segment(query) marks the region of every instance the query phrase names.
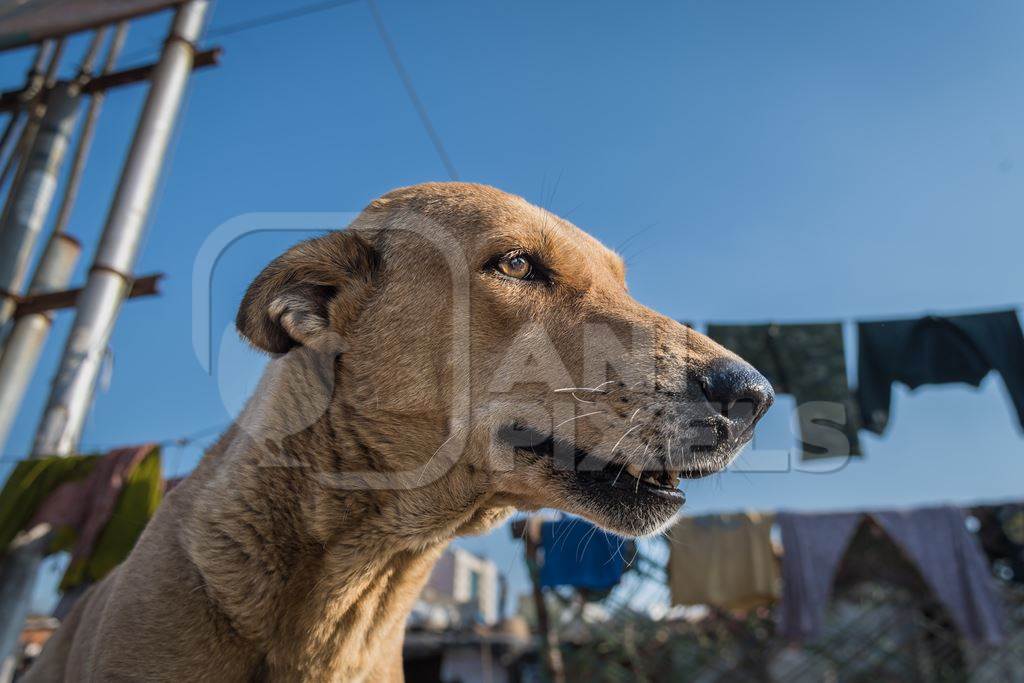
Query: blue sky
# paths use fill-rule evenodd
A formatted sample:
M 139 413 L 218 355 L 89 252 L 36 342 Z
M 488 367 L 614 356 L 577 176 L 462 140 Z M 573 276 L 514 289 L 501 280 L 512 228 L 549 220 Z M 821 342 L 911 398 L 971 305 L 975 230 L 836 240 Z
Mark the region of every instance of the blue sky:
M 383 18 L 461 178 L 493 184 L 560 212 L 626 256 L 631 290 L 640 301 L 678 319 L 722 322 L 843 320 L 979 310 L 1021 305 L 1024 201 L 1024 42 L 1024 5 L 1016 2 L 754 2 L 608 3 L 380 2 Z M 199 364 L 192 347 L 192 266 L 200 245 L 218 225 L 251 212 L 355 211 L 391 187 L 447 178 L 386 53 L 364 2 L 210 41 L 226 47 L 223 66 L 196 74 L 137 272 L 166 271 L 163 297 L 128 303 L 113 337 L 112 381 L 98 396 L 85 432 L 85 446 L 98 447 L 176 437 L 230 421 L 226 403 L 254 378 L 249 374 L 227 390 Z M 688 485 L 690 512 L 744 508 L 820 509 L 1020 498 L 1024 472 L 1024 442 L 998 377 L 990 376 L 979 390 L 953 385 L 895 392 L 893 422 L 885 437 L 862 436 L 867 457 L 832 473 L 732 473 Z M 144 91 L 137 87 L 110 94 L 70 230 L 92 249 L 103 221 Z M 266 262 L 303 234 L 246 236 L 224 255 L 212 281 L 215 338 L 228 327 L 245 286 Z M 4 455 L 16 457 L 27 451 L 70 316 L 61 315 Z M 276 3 L 221 0 L 212 17 L 214 28 L 281 10 Z M 786 448 L 789 398 L 781 399 L 758 430 L 758 449 Z M 143 59 L 159 44 L 166 18 L 141 21 L 125 52 Z M 513 568 L 515 548 L 504 531 L 466 543 Z M 0 55 L 0 86 L 17 87 L 29 54 Z M 166 450 L 169 472 L 187 472 L 200 455 L 196 447 Z M 260 358 L 229 346 L 236 367 L 259 368 Z M 756 468 L 757 451 L 742 458 Z

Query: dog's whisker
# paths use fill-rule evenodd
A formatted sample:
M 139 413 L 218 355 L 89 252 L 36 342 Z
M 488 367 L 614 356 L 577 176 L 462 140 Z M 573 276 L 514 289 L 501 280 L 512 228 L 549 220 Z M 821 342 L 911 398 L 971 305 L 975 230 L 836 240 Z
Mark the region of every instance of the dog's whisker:
M 638 477 L 636 480 L 634 491 L 635 494 L 638 494 L 639 490 L 640 483 L 640 479 Z
M 627 465 L 628 463 L 623 462 L 620 468 L 615 477 L 612 484 L 613 486 L 618 483 L 617 482 L 623 471 Z
M 573 527 L 578 523 L 578 518 L 572 518 L 567 526 L 558 534 L 556 536 L 552 544 L 552 548 L 557 548 L 560 542 L 564 545 L 564 543 Z
M 630 433 L 634 430 L 640 427 L 640 425 L 637 425 L 628 429 L 620 438 L 612 448 L 610 454 L 613 458 L 618 447 L 626 437 Z
M 458 429 L 453 429 L 452 433 L 438 448 L 428 459 L 421 469 L 419 477 L 417 481 L 417 486 L 421 485 L 425 472 L 428 470 L 431 463 L 434 458 L 458 433 Z
M 592 411 L 594 412 L 587 413 L 563 420 L 563 421 L 553 426 L 552 431 L 563 425 L 576 420 L 586 417 L 594 415 L 601 414 L 603 411 Z
M 639 468 L 642 475 L 642 473 L 647 462 L 650 457 L 648 454 L 649 444 L 645 444 L 644 454 L 643 459 Z M 635 489 L 635 493 L 639 492 L 640 479 L 637 478 Z
M 613 561 L 617 557 L 623 560 L 626 567 L 631 566 L 632 560 L 627 561 L 623 555 L 622 557 L 621 551 L 628 539 L 622 538 L 621 537 L 619 543 L 614 553 L 610 554 L 604 564 L 606 565 Z
M 581 560 L 583 556 L 586 552 L 587 546 L 588 548 L 590 542 L 596 534 L 598 527 L 592 525 L 591 531 L 579 542 L 584 545 L 581 552 L 579 549 L 579 544 L 577 550 L 579 551 L 576 557 L 577 561 Z M 582 542 L 585 540 L 585 543 Z
M 613 486 L 616 484 L 623 471 L 629 463 L 629 457 L 627 457 L 626 461 L 623 462 L 613 481 Z M 639 444 L 629 455 L 632 456 L 639 448 Z
M 577 402 L 588 404 L 595 404 L 596 402 L 582 399 L 575 394 L 578 392 L 597 393 L 604 394 L 609 393 L 601 388 L 613 381 L 606 381 L 594 387 L 567 387 L 553 390 L 553 393 L 569 393 Z

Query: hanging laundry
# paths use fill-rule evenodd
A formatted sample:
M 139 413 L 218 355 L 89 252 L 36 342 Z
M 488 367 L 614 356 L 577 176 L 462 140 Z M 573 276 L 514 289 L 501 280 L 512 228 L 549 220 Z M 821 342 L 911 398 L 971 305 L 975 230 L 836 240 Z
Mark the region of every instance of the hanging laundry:
M 967 530 L 962 512 L 949 506 L 903 511 L 882 511 L 865 513 L 804 514 L 780 513 L 777 518 L 782 537 L 783 550 L 782 573 L 783 580 L 782 599 L 778 612 L 780 633 L 787 638 L 798 640 L 816 635 L 822 628 L 837 569 L 858 526 L 869 515 L 903 551 L 916 568 L 936 599 L 942 603 L 961 634 L 974 640 L 992 644 L 1000 643 L 1004 639 L 1003 617 L 991 575 L 978 542 Z
M 891 405 L 891 384 L 898 380 L 913 389 L 926 384 L 964 382 L 976 387 L 992 369 L 1000 373 L 1017 412 L 1020 424 L 1024 428 L 1024 338 L 1016 310 L 956 316 L 929 316 L 917 319 L 859 323 L 858 395 L 861 415 L 866 429 L 882 435 L 888 425 Z
M 90 553 L 80 555 L 81 561 L 76 562 L 74 554 L 61 582 L 61 591 L 84 582 L 93 583 L 99 581 L 126 558 L 162 501 L 164 489 L 160 451 L 154 447 L 136 448 L 110 452 L 103 461 L 119 453 L 122 480 L 121 491 L 106 524 L 102 526 Z M 115 500 L 111 494 L 104 497 L 108 502 Z M 133 464 L 126 468 L 124 462 L 127 458 Z
M 750 363 L 769 380 L 777 393 L 792 395 L 797 403 L 802 459 L 856 455 L 860 454 L 857 432 L 859 420 L 847 377 L 842 326 L 838 323 L 826 324 L 708 325 L 707 335 Z
M 864 516 L 860 513 L 805 514 L 779 513 L 777 517 L 783 549 L 782 560 L 782 599 L 778 609 L 779 631 L 786 638 L 797 640 L 814 635 L 820 631 L 825 619 L 825 612 L 831 597 L 834 578 L 841 559 Z
M 997 576 L 1004 580 L 1024 585 L 1024 503 L 972 507 L 970 512 L 980 524 L 977 535 L 983 549 L 994 569 Z
M 64 482 L 79 481 L 87 476 L 95 464 L 96 458 L 83 456 L 51 457 L 20 461 L 13 469 L 0 493 L 0 554 L 4 554 L 18 533 L 26 528 L 36 511 L 49 494 Z
M 746 513 L 684 517 L 668 531 L 670 554 L 668 565 L 668 579 L 673 603 L 687 605 L 703 604 L 730 609 L 746 609 L 775 601 L 779 594 L 779 575 L 771 540 L 773 515 Z
M 960 632 L 971 639 L 992 644 L 1000 643 L 1004 636 L 1002 611 L 989 568 L 978 540 L 967 530 L 963 511 L 950 507 L 941 507 L 871 513 L 873 517 L 895 543 L 901 546 L 918 568 L 935 596 L 943 603 Z
M 624 569 L 624 559 L 620 551 L 624 543 L 623 539 L 600 529 L 585 520 L 577 518 L 568 518 L 563 520 L 544 522 L 541 527 L 541 546 L 545 555 L 540 570 L 540 582 L 542 587 L 552 587 L 567 586 L 598 591 L 609 590 L 619 583 Z
M 50 552 L 69 550 L 71 559 L 60 588 L 65 590 L 84 582 L 97 581 L 126 557 L 162 498 L 163 486 L 159 449 L 152 445 L 113 450 L 105 456 L 85 456 L 55 457 L 23 461 L 17 465 L 0 493 L 0 548 L 6 549 L 19 531 L 46 523 L 54 530 Z

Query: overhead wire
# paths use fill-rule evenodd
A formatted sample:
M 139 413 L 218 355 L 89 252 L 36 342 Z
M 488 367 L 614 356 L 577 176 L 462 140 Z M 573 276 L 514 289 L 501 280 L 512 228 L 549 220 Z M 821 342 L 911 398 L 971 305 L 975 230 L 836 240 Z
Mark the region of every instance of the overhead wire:
M 392 63 L 425 130 L 451 180 L 459 180 L 459 175 L 438 133 L 431 120 L 424 104 L 419 96 L 408 71 L 401 60 L 394 42 L 386 28 L 377 6 L 376 0 L 366 0 L 379 35 L 384 44 Z
M 459 180 L 459 174 L 441 138 L 411 77 L 398 52 L 396 45 L 385 24 L 375 0 L 365 0 L 375 27 L 409 100 L 446 172 L 451 180 Z M 206 33 L 207 39 L 229 36 L 357 3 L 361 0 L 326 0 L 297 7 L 290 10 L 269 14 L 210 28 Z M 144 56 L 155 51 L 160 46 L 156 43 L 152 47 L 127 54 L 124 58 L 129 61 L 134 58 Z
M 458 180 L 459 175 L 433 123 L 409 73 L 399 55 L 395 43 L 385 25 L 375 0 L 366 0 L 377 31 L 401 82 L 437 154 L 451 179 Z M 305 5 L 286 11 L 269 14 L 212 28 L 207 31 L 206 37 L 222 37 L 260 28 L 348 5 L 354 4 L 360 0 L 326 0 Z M 160 441 L 159 445 L 187 446 L 206 434 L 210 430 L 202 430 L 198 433 Z M 119 27 L 114 56 L 119 50 L 124 38 L 123 27 Z M 148 53 L 150 50 L 135 52 L 122 57 L 126 60 Z M 24 458 L 11 458 L 0 456 L 0 462 L 17 462 Z M 52 65 L 47 76 L 52 81 L 54 72 Z M 223 430 L 227 425 L 219 425 L 214 429 Z M 58 43 L 58 50 L 64 45 Z M 89 64 L 82 64 L 87 69 Z
M 169 437 L 155 441 L 149 442 L 162 447 L 185 447 L 199 443 L 206 439 L 218 436 L 232 424 L 228 422 L 209 426 L 180 436 Z M 84 453 L 95 453 L 109 451 L 123 446 L 123 444 L 102 446 L 92 445 L 79 449 Z M 25 456 L 4 455 L 0 457 L 0 463 L 11 463 L 15 464 L 32 458 Z
M 266 15 L 248 20 L 244 20 L 218 27 L 212 27 L 207 33 L 207 37 L 221 37 L 238 33 L 325 11 L 347 5 L 354 4 L 360 0 L 328 0 L 321 2 L 312 3 L 285 11 Z
M 260 28 L 357 3 L 362 0 L 326 0 L 296 7 L 286 11 L 268 14 L 219 26 L 210 27 L 205 33 L 205 38 L 215 38 L 228 36 Z M 124 59 L 128 61 L 155 53 L 160 49 L 162 42 L 155 42 L 151 46 L 124 54 Z

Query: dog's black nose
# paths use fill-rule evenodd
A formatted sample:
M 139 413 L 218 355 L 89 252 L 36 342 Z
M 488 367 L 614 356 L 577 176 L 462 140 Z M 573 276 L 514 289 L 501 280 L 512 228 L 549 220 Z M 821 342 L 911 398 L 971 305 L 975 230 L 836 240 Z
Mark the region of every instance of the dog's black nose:
M 720 360 L 699 378 L 705 398 L 716 410 L 730 420 L 730 431 L 735 437 L 746 431 L 762 417 L 774 401 L 774 390 L 766 378 L 750 365 L 742 360 L 729 358 Z

